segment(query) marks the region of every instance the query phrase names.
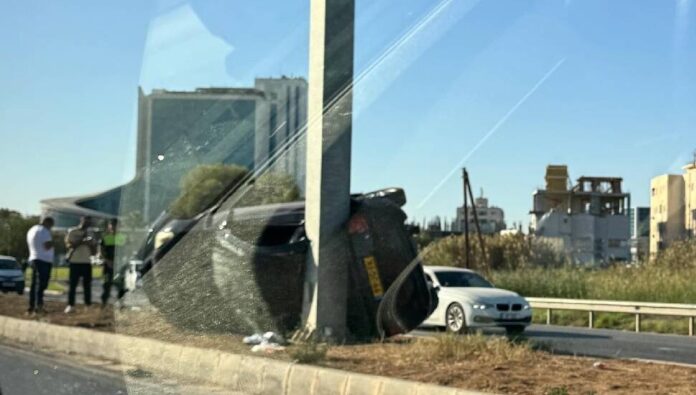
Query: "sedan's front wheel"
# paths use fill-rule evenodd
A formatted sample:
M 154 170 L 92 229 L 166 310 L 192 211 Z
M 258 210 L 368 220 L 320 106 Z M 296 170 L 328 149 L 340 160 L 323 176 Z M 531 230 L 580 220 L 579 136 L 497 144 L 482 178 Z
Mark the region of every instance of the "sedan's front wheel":
M 461 334 L 467 332 L 466 319 L 465 313 L 463 307 L 457 303 L 453 303 L 447 308 L 446 315 L 446 327 L 448 332 Z

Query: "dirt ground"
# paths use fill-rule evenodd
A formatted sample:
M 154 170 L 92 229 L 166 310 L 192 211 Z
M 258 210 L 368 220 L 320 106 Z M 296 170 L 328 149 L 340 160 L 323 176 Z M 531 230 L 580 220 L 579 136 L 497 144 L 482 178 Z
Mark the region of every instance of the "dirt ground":
M 487 392 L 518 394 L 696 394 L 696 368 L 683 367 L 618 360 L 605 360 L 553 355 L 526 345 L 515 345 L 504 339 L 438 340 L 403 337 L 386 343 L 336 346 L 330 347 L 325 358 L 316 364 L 356 372 L 394 377 Z M 26 297 L 15 295 L 0 295 L 0 314 L 17 318 L 38 320 L 54 324 L 74 326 L 162 340 L 176 343 L 237 353 L 252 354 L 237 335 L 199 333 L 180 329 L 165 320 L 155 312 L 102 310 L 97 306 L 87 309 L 80 305 L 74 314 L 67 315 L 62 312 L 65 304 L 48 302 L 46 315 L 34 317 L 25 315 L 27 303 Z M 268 355 L 273 358 L 289 360 L 289 355 L 283 351 Z M 459 354 L 451 355 L 450 347 L 467 347 Z

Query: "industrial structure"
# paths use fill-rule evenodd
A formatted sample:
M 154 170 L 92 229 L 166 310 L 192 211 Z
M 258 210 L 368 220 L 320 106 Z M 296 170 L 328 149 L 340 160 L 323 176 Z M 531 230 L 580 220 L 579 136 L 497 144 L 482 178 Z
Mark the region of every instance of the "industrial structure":
M 88 215 L 98 218 L 107 218 L 137 212 L 145 223 L 152 221 L 178 196 L 181 178 L 194 167 L 204 164 L 235 164 L 253 170 L 261 166 L 270 166 L 272 170 L 293 176 L 300 191 L 304 192 L 306 145 L 302 129 L 306 127 L 308 86 L 305 78 L 278 78 L 256 79 L 254 88 L 201 88 L 190 91 L 172 91 L 157 89 L 148 94 L 139 89 L 136 159 L 136 174 L 131 182 L 104 192 L 86 196 L 42 200 L 42 214 L 54 216 L 58 229 L 76 225 L 81 215 Z
M 534 191 L 530 227 L 534 235 L 547 240 L 554 245 L 573 262 L 583 264 L 601 263 L 615 261 L 626 261 L 630 260 L 629 237 L 629 224 L 628 209 L 630 205 L 630 195 L 622 191 L 622 178 L 614 177 L 579 177 L 575 185 L 571 185 L 567 165 L 549 165 L 546 170 L 546 188 Z
M 696 158 L 695 161 L 683 167 L 684 174 L 680 175 L 668 174 L 657 176 L 651 180 L 650 235 L 649 251 L 651 259 L 655 258 L 661 251 L 670 246 L 673 242 L 696 236 L 696 176 Z

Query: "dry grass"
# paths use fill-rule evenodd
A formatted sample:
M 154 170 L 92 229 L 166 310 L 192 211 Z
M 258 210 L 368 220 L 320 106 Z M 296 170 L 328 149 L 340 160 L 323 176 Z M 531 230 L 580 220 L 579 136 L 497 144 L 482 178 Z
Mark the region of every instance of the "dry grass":
M 536 355 L 529 342 L 516 343 L 502 337 L 485 337 L 480 334 L 463 336 L 450 334 L 446 334 L 435 338 L 419 339 L 406 347 L 410 348 L 409 352 L 423 360 L 441 363 L 449 363 L 470 360 L 477 360 L 487 363 L 519 362 L 533 360 Z
M 601 368 L 594 367 L 595 359 L 553 355 L 537 349 L 534 344 L 512 341 L 506 338 L 486 337 L 479 335 L 463 336 L 446 335 L 433 338 L 419 338 L 401 337 L 382 343 L 335 346 L 310 345 L 289 347 L 287 352 L 279 352 L 264 356 L 288 361 L 302 359 L 307 363 L 362 373 L 380 375 L 480 391 L 517 394 L 647 394 L 696 394 L 696 369 L 681 367 L 616 360 L 604 360 Z M 63 304 L 49 303 L 50 313 L 41 319 L 55 324 L 87 327 L 203 348 L 207 348 L 240 354 L 252 354 L 239 335 L 206 333 L 185 330 L 177 327 L 157 313 L 145 311 L 102 312 L 98 309 L 80 309 L 77 314 L 66 315 L 61 312 Z M 16 295 L 0 296 L 0 314 L 27 319 L 34 319 L 24 315 L 26 299 Z

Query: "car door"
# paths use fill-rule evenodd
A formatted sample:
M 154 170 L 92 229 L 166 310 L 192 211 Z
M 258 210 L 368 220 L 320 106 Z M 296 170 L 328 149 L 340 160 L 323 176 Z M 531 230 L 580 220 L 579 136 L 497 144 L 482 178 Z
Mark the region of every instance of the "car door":
M 439 302 L 438 305 L 431 315 L 424 321 L 422 325 L 427 326 L 437 326 L 444 325 L 444 314 L 442 308 L 443 303 L 446 302 L 442 298 L 440 292 L 441 290 L 440 285 L 437 280 L 433 273 L 426 271 L 425 273 L 426 281 L 430 287 L 437 287 L 440 291 L 438 291 Z

